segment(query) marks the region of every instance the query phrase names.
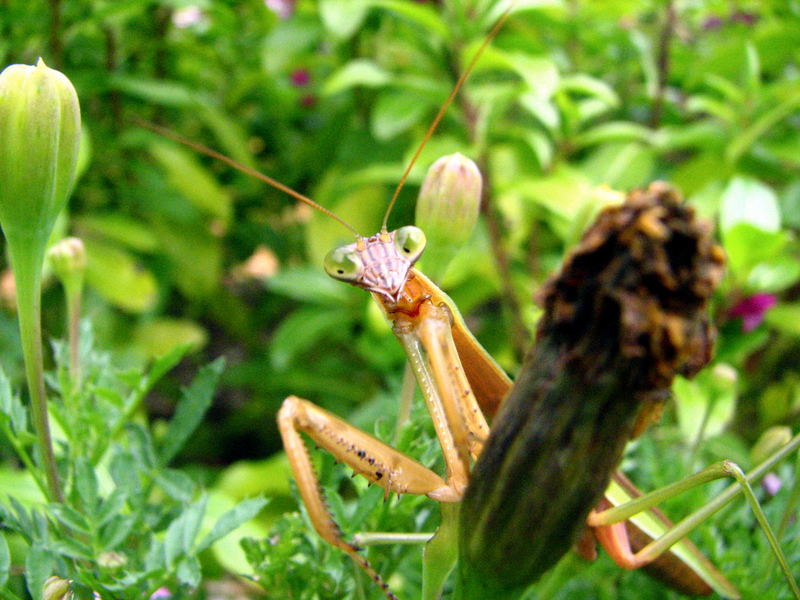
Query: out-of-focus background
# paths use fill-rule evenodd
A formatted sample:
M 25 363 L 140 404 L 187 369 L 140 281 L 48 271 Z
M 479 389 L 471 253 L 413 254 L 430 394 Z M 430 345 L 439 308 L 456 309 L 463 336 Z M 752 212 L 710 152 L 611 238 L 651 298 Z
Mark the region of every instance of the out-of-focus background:
M 276 410 L 289 393 L 310 399 L 371 432 L 391 433 L 405 358 L 367 294 L 327 278 L 321 266 L 325 253 L 352 236 L 338 224 L 262 183 L 139 126 L 138 120 L 159 125 L 264 172 L 334 211 L 365 235 L 377 230 L 392 191 L 432 119 L 503 8 L 492 2 L 213 0 L 1 1 L 0 5 L 0 64 L 35 63 L 38 57 L 70 77 L 80 97 L 84 127 L 84 158 L 78 183 L 59 231 L 82 238 L 89 257 L 85 313 L 99 346 L 113 351 L 117 365 L 141 364 L 163 354 L 179 342 L 193 343 L 193 353 L 149 395 L 144 418 L 155 424 L 173 414 L 175 392 L 207 361 L 223 354 L 228 362 L 211 410 L 178 459 L 191 475 L 235 497 L 263 491 L 274 497 L 263 531 L 294 505 L 275 423 Z M 413 223 L 415 197 L 427 167 L 439 156 L 459 151 L 479 163 L 487 183 L 481 221 L 448 268 L 430 264 L 482 343 L 512 376 L 533 337 L 538 311 L 533 295 L 601 207 L 620 200 L 620 193 L 661 178 L 675 185 L 702 216 L 712 220 L 728 257 L 728 269 L 712 310 L 720 331 L 714 363 L 693 382 L 679 381 L 662 423 L 637 445 L 625 464 L 642 489 L 652 489 L 722 457 L 754 465 L 754 445 L 769 428 L 795 426 L 800 408 L 800 265 L 796 232 L 800 222 L 800 2 L 793 0 L 520 1 L 418 160 L 390 218 L 390 227 Z M 735 508 L 705 530 L 706 552 L 719 551 L 731 579 L 751 578 L 759 597 L 780 597 L 784 586 L 772 565 L 753 573 L 747 510 Z M 5 275 L 0 286 L 0 363 L 22 382 L 12 281 Z M 642 598 L 640 574 L 628 588 L 609 564 L 600 578 L 562 593 L 601 598 Z M 61 292 L 53 284 L 44 290 L 45 336 L 64 336 Z M 413 590 L 412 569 L 387 559 L 378 564 L 400 572 L 399 590 Z M 761 493 L 766 500 L 793 481 L 786 468 Z M 409 439 L 407 445 L 435 461 L 436 447 Z M 435 508 L 419 501 L 405 509 L 411 517 Z M 345 489 L 340 514 L 347 521 L 352 490 Z M 9 459 L 2 475 L 13 485 L 16 469 Z M 326 462 L 321 474 L 332 486 L 336 476 Z M 348 563 L 340 563 L 342 582 L 353 576 Z M 653 585 L 653 597 L 671 597 Z

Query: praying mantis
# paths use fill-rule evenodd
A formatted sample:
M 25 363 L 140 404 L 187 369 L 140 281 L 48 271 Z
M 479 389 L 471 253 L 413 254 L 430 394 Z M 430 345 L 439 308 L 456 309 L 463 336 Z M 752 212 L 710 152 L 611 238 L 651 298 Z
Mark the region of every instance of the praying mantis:
M 424 235 L 418 228 L 406 227 L 390 232 L 385 225 L 394 200 L 387 211 L 382 229 L 374 236 L 362 237 L 353 231 L 357 238 L 355 244 L 334 251 L 326 262 L 326 271 L 335 278 L 359 285 L 370 291 L 386 316 L 392 321 L 395 334 L 406 351 L 428 403 L 445 459 L 447 472 L 444 478 L 309 402 L 293 396 L 286 400 L 278 416 L 280 429 L 302 498 L 312 522 L 322 537 L 349 555 L 368 572 L 389 598 L 394 597 L 379 575 L 364 559 L 354 544 L 342 538 L 325 507 L 301 433 L 307 434 L 320 446 L 388 492 L 420 493 L 445 503 L 456 503 L 469 491 L 472 463 L 480 460 L 484 445 L 493 437 L 489 423 L 511 389 L 511 381 L 480 346 L 466 327 L 455 306 L 431 281 L 412 267 L 424 248 Z M 606 528 L 615 520 L 633 515 L 599 511 L 589 516 L 589 524 L 610 537 L 615 530 Z M 735 591 L 719 574 L 708 576 L 719 593 L 735 598 Z M 330 215 L 325 209 L 268 178 L 267 182 Z M 623 494 L 624 483 L 618 477 L 617 486 L 607 493 L 610 504 L 620 503 L 614 496 Z M 794 439 L 771 464 L 795 449 L 799 443 Z M 374 258 L 384 258 L 389 267 L 371 267 Z M 647 505 L 652 497 L 648 496 L 633 505 L 633 511 Z M 753 480 L 768 467 L 759 467 Z M 457 93 L 463 78 L 454 89 L 451 98 Z M 603 539 L 611 548 L 618 548 L 608 539 Z

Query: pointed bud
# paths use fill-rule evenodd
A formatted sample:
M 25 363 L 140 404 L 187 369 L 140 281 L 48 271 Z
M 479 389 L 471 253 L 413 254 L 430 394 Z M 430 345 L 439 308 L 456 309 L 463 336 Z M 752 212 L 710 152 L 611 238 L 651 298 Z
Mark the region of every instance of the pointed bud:
M 45 243 L 75 181 L 80 137 L 80 113 L 77 95 L 70 81 L 61 73 L 47 67 L 41 59 L 36 66 L 10 65 L 0 75 L 0 214 L 0 225 L 11 243 L 33 244 L 37 251 L 43 252 Z
M 476 224 L 480 207 L 482 184 L 482 177 L 479 169 L 473 161 L 458 152 L 438 159 L 430 168 L 423 182 L 416 206 L 416 225 L 424 230 L 428 241 L 427 245 L 425 263 L 431 277 L 435 279 L 444 272 L 449 262 L 459 250 L 461 245 L 468 240 Z

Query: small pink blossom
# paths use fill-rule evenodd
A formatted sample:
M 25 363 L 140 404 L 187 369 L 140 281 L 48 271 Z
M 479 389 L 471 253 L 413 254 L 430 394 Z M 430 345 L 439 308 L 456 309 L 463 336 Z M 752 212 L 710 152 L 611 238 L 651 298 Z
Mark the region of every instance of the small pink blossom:
M 749 332 L 753 330 L 761 324 L 767 311 L 777 303 L 777 298 L 772 294 L 766 294 L 762 293 L 748 297 L 740 301 L 731 308 L 729 312 L 729 317 L 742 319 L 742 331 Z
M 296 87 L 303 87 L 309 84 L 311 78 L 308 69 L 300 68 L 293 71 L 290 76 L 290 80 L 292 84 Z
M 266 7 L 277 15 L 280 19 L 288 19 L 294 13 L 295 5 L 295 0 L 264 0 Z
M 782 482 L 780 478 L 774 473 L 771 472 L 765 475 L 761 483 L 762 487 L 767 494 L 771 496 L 775 496 L 780 490 L 782 486 Z
M 204 20 L 204 12 L 197 6 L 191 5 L 179 9 L 173 12 L 172 17 L 172 21 L 175 27 L 183 29 L 202 24 Z

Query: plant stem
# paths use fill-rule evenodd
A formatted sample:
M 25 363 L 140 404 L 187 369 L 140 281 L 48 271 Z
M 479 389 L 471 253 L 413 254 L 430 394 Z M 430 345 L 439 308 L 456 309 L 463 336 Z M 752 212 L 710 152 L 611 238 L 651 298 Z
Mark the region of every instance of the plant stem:
M 50 500 L 60 502 L 64 499 L 59 480 L 50 433 L 43 370 L 43 353 L 41 335 L 41 276 L 44 243 L 41 251 L 32 251 L 31 243 L 8 243 L 15 275 L 20 332 L 26 375 L 31 403 L 32 420 L 48 485 Z

